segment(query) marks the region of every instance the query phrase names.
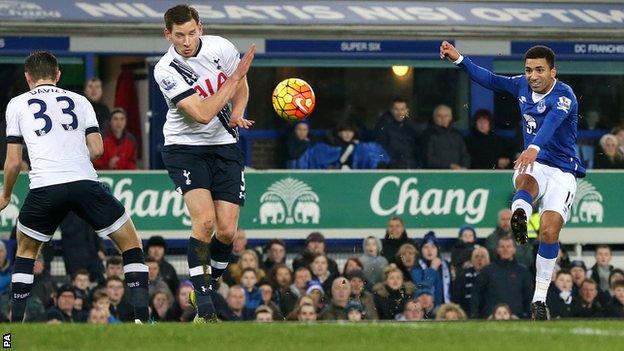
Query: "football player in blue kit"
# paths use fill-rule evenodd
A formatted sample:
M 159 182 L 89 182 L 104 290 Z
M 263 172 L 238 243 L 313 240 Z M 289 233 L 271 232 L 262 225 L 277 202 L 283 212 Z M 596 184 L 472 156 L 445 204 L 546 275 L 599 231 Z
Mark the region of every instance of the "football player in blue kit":
M 466 72 L 473 81 L 488 89 L 509 93 L 517 98 L 522 116 L 522 126 L 524 141 L 524 150 L 515 162 L 513 183 L 516 190 L 511 207 L 513 213 L 511 221 L 512 230 L 517 242 L 522 244 L 527 242 L 527 220 L 532 214 L 532 203 L 538 199 L 542 200 L 538 251 L 536 261 L 536 285 L 531 307 L 531 315 L 533 320 L 545 320 L 550 317 L 545 300 L 559 250 L 559 234 L 569 215 L 576 191 L 576 178 L 585 177 L 585 169 L 576 155 L 575 148 L 577 138 L 578 108 L 577 100 L 571 87 L 556 79 L 555 54 L 550 48 L 543 46 L 534 46 L 525 53 L 525 74 L 511 77 L 497 75 L 475 64 L 468 57 L 462 56 L 453 45 L 444 40 L 440 48 L 440 58 L 447 58 Z

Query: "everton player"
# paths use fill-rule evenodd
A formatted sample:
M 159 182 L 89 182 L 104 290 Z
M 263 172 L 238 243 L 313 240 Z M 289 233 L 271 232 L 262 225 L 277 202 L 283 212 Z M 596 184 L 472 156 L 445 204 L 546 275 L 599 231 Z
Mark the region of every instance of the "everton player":
M 242 152 L 238 146 L 238 127 L 249 128 L 254 122 L 243 117 L 248 99 L 249 90 L 245 76 L 254 57 L 255 47 L 251 46 L 244 58 L 240 59 L 239 52 L 231 42 L 223 37 L 202 35 L 202 26 L 196 9 L 187 5 L 178 5 L 167 10 L 164 16 L 165 23 L 164 36 L 172 45 L 154 68 L 154 77 L 169 107 L 163 131 L 165 143 L 162 153 L 164 163 L 177 191 L 182 194 L 191 218 L 192 229 L 187 252 L 190 278 L 194 286 L 191 301 L 197 309 L 196 323 L 216 319 L 213 301 L 215 285 L 227 266 L 232 249 L 232 242 L 236 232 L 240 209 L 245 199 L 244 161 Z
M 585 177 L 585 170 L 575 153 L 575 146 L 577 138 L 578 103 L 571 87 L 556 79 L 555 54 L 550 48 L 543 46 L 533 46 L 524 55 L 524 76 L 505 77 L 497 75 L 473 63 L 468 57 L 462 56 L 452 44 L 445 41 L 440 46 L 440 58 L 447 57 L 466 72 L 472 80 L 489 89 L 509 93 L 517 98 L 521 110 L 524 141 L 524 150 L 515 162 L 513 181 L 516 191 L 512 203 L 512 230 L 518 243 L 527 243 L 527 219 L 532 215 L 532 203 L 541 197 L 542 203 L 539 236 L 539 246 L 536 261 L 536 285 L 531 307 L 531 315 L 534 320 L 544 320 L 550 318 L 545 301 L 559 249 L 559 234 L 569 215 L 576 191 L 576 178 Z

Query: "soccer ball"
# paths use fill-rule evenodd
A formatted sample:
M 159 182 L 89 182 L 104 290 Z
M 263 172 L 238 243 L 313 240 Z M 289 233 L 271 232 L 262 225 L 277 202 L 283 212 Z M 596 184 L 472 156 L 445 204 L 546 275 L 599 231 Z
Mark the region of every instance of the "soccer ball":
M 272 104 L 279 117 L 289 121 L 298 121 L 303 120 L 311 114 L 315 106 L 315 95 L 310 85 L 302 79 L 296 78 L 289 78 L 280 82 L 273 91 L 272 98 Z

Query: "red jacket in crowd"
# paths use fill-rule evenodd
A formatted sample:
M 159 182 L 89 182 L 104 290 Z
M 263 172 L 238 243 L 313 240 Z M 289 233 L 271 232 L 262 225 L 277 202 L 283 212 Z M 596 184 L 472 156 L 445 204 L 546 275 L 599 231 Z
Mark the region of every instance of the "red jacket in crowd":
M 113 133 L 109 132 L 103 139 L 103 144 L 104 150 L 103 154 L 94 164 L 96 169 L 106 169 L 125 170 L 136 169 L 137 147 L 136 140 L 132 134 L 125 131 L 121 139 L 117 139 Z M 119 157 L 115 165 L 111 167 L 110 162 L 114 157 Z

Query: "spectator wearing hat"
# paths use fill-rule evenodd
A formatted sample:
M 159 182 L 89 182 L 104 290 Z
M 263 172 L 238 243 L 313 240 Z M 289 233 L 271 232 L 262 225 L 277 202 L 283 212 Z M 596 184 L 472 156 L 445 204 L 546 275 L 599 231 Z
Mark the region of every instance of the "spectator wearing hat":
M 415 290 L 415 285 L 411 282 L 405 282 L 403 278 L 403 274 L 396 264 L 390 264 L 384 271 L 384 281 L 376 284 L 373 289 L 375 304 L 380 320 L 394 320 L 396 315 L 404 310 L 405 303 L 412 298 Z
M 470 156 L 472 169 L 510 169 L 512 165 L 511 161 L 512 157 L 512 152 L 510 144 L 503 138 L 495 134 L 492 130 L 492 115 L 490 111 L 485 109 L 481 109 L 476 112 L 474 116 L 474 124 L 470 134 L 466 139 L 466 145 Z
M 318 254 L 325 254 L 326 247 L 325 246 L 325 237 L 319 232 L 311 232 L 306 239 L 306 247 L 302 254 L 293 260 L 293 270 L 296 271 L 300 267 L 310 267 L 310 265 L 314 259 Z M 338 276 L 340 274 L 336 263 L 332 258 L 327 257 L 328 264 L 329 270 L 334 276 Z
M 476 243 L 477 234 L 475 228 L 469 224 L 464 224 L 459 229 L 459 236 L 451 252 L 451 265 L 457 274 L 463 269 L 469 266 L 471 259 L 471 255 Z
M 293 281 L 293 274 L 287 265 L 283 263 L 278 263 L 272 267 L 272 268 L 269 272 L 269 281 L 274 291 L 273 298 L 281 311 L 284 315 L 288 315 L 295 307 L 298 297 L 291 289 L 291 285 Z
M 438 306 L 442 304 L 451 302 L 451 275 L 450 264 L 439 256 L 439 248 L 437 239 L 434 232 L 430 231 L 424 237 L 421 249 L 421 257 L 418 261 L 417 268 L 411 271 L 413 283 L 417 284 L 425 282 L 431 286 L 433 290 L 435 305 Z
M 378 314 L 376 310 L 375 305 L 374 295 L 370 292 L 365 289 L 365 284 L 371 284 L 367 282 L 365 276 L 362 270 L 353 270 L 347 274 L 346 277 L 349 281 L 351 285 L 351 300 L 360 302 L 364 309 L 364 318 L 368 320 L 378 320 Z
M 345 309 L 347 314 L 347 320 L 348 320 L 352 322 L 357 322 L 363 320 L 364 318 L 365 313 L 364 308 L 361 303 L 360 303 L 356 301 L 351 301 L 346 305 Z
M 57 291 L 57 301 L 56 305 L 48 310 L 46 314 L 46 320 L 50 323 L 80 323 L 86 321 L 86 315 L 81 311 L 74 308 L 75 298 L 76 297 L 74 289 L 71 285 L 62 285 Z
M 417 284 L 413 297 L 422 306 L 424 315 L 422 319 L 429 320 L 435 319 L 436 305 L 435 307 L 433 292 L 432 288 L 429 284 L 425 283 Z
M 167 248 L 165 239 L 161 236 L 153 236 L 149 238 L 145 250 L 148 257 L 153 258 L 158 263 L 160 275 L 169 288 L 170 292 L 174 292 L 177 291 L 179 284 L 179 279 L 175 269 L 165 258 Z
M 572 315 L 572 307 L 574 304 L 574 296 L 572 290 L 573 284 L 572 277 L 569 271 L 562 270 L 557 272 L 555 280 L 550 286 L 547 295 L 547 305 L 549 309 L 551 319 L 566 318 L 570 318 Z
M 466 320 L 467 318 L 465 311 L 458 305 L 453 303 L 445 304 L 440 306 L 436 313 L 435 320 Z
M 396 321 L 419 321 L 424 320 L 424 310 L 419 301 L 414 299 L 407 301 L 404 309 L 402 313 L 396 315 Z
M 570 265 L 570 273 L 572 277 L 573 283 L 572 290 L 574 297 L 578 297 L 579 290 L 587 275 L 587 269 L 584 261 L 580 260 L 573 260 Z
M 484 267 L 490 264 L 489 251 L 481 246 L 475 246 L 475 247 L 471 254 L 470 265 L 459 272 L 453 284 L 453 290 L 452 297 L 453 301 L 461 306 L 463 310 L 471 315 L 473 286 L 475 286 L 476 279 Z
M 331 297 L 330 304 L 325 307 L 319 316 L 319 320 L 348 320 L 346 306 L 349 301 L 351 293 L 351 286 L 349 281 L 344 277 L 337 277 L 332 281 L 331 290 Z
M 327 293 L 331 291 L 332 283 L 334 279 L 338 276 L 329 270 L 329 259 L 325 254 L 321 253 L 316 255 L 310 265 L 311 270 L 313 275 L 315 279 L 319 281 L 323 287 L 324 291 Z
M 485 267 L 477 277 L 475 287 L 473 291 L 471 314 L 475 318 L 484 318 L 488 316 L 492 313 L 494 306 L 500 303 L 506 303 L 511 307 L 513 314 L 523 318 L 529 318 L 530 306 L 533 294 L 533 279 L 531 274 L 525 266 L 516 262 L 514 257 L 516 252 L 515 241 L 510 237 L 504 237 L 499 240 L 497 252 L 499 258 Z
M 283 240 L 277 239 L 273 239 L 267 244 L 266 248 L 267 250 L 266 254 L 267 258 L 265 260 L 262 264 L 262 267 L 268 276 L 273 266 L 277 264 L 284 264 L 286 260 L 286 246 Z
M 408 238 L 405 228 L 404 222 L 402 218 L 397 216 L 393 216 L 388 220 L 386 234 L 382 242 L 382 254 L 389 263 L 398 263 L 396 260 L 396 255 L 400 247 L 404 244 L 408 243 L 414 245 L 416 248 L 416 243 L 412 240 Z
M 572 308 L 572 317 L 577 318 L 591 319 L 596 318 L 601 318 L 605 316 L 605 310 L 603 305 L 597 299 L 599 290 L 597 282 L 590 278 L 587 278 L 582 284 L 579 291 L 579 295 Z
M 606 309 L 606 315 L 607 317 L 624 319 L 624 280 L 618 280 L 613 283 L 612 289 L 614 293 L 613 297 Z
M 609 277 L 614 268 L 611 264 L 612 256 L 611 248 L 607 245 L 597 245 L 595 251 L 595 258 L 596 262 L 594 266 L 587 272 L 587 277 L 591 278 L 599 284 L 599 289 L 603 291 L 608 291 L 610 286 L 609 285 Z
M 127 115 L 126 111 L 120 108 L 115 108 L 110 115 L 110 130 L 105 136 L 103 140 L 104 152 L 101 157 L 94 162 L 95 169 L 122 170 L 132 170 L 137 169 L 137 145 L 136 138 L 126 130 L 127 120 Z
M 306 291 L 306 296 L 310 297 L 316 309 L 317 313 L 323 310 L 325 306 L 325 292 L 321 284 L 318 280 L 310 280 L 308 283 L 308 287 Z
M 383 271 L 388 264 L 388 260 L 383 256 L 381 256 L 382 248 L 381 240 L 373 236 L 369 236 L 363 240 L 363 253 L 359 258 L 361 263 L 362 263 L 365 279 L 371 287 L 377 283 L 383 280 Z

